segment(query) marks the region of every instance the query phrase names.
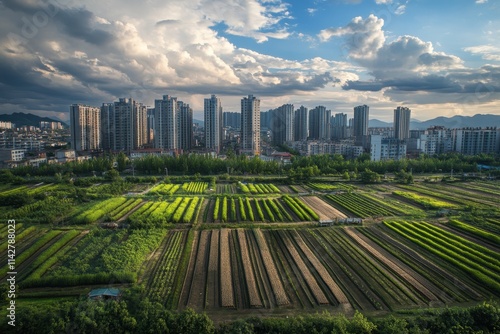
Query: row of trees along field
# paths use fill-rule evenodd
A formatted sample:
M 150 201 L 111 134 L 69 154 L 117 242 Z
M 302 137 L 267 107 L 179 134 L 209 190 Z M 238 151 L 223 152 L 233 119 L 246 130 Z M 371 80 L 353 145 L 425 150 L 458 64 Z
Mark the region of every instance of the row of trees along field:
M 170 156 L 148 156 L 131 161 L 122 153 L 116 156 L 106 156 L 80 162 L 71 162 L 64 164 L 57 164 L 43 165 L 39 167 L 25 166 L 12 169 L 13 176 L 53 176 L 58 173 L 62 175 L 72 173 L 77 175 L 99 173 L 111 170 L 114 165 L 119 172 L 132 167 L 135 172 L 145 175 L 164 175 L 167 169 L 169 175 L 192 175 L 196 173 L 203 175 L 210 175 L 227 173 L 228 171 L 232 174 L 283 174 L 301 177 L 362 171 L 367 169 L 380 174 L 395 172 L 402 170 L 411 170 L 415 173 L 451 172 L 451 170 L 468 173 L 477 171 L 477 164 L 500 166 L 500 157 L 492 155 L 465 156 L 457 154 L 445 154 L 432 157 L 423 155 L 415 159 L 395 161 L 370 161 L 369 155 L 365 154 L 353 160 L 346 160 L 340 155 L 316 155 L 307 157 L 301 156 L 293 156 L 291 164 L 284 166 L 276 162 L 266 162 L 257 157 L 236 156 L 224 160 L 203 155 L 185 154 L 174 157 Z
M 467 308 L 449 308 L 438 310 L 417 311 L 413 314 L 383 317 L 369 319 L 357 311 L 352 318 L 327 313 L 281 318 L 260 318 L 256 317 L 225 322 L 218 326 L 205 314 L 199 314 L 188 308 L 181 312 L 173 312 L 166 309 L 162 304 L 154 303 L 131 294 L 126 294 L 121 301 L 101 301 L 81 300 L 73 302 L 62 302 L 44 303 L 43 307 L 28 303 L 23 306 L 19 305 L 16 310 L 16 328 L 8 328 L 7 321 L 1 321 L 0 332 L 14 332 L 26 334 L 33 333 L 180 333 L 188 334 L 222 333 L 283 333 L 308 334 L 312 333 L 375 334 L 396 333 L 400 334 L 411 333 L 498 333 L 500 329 L 500 307 L 491 303 L 485 303 Z

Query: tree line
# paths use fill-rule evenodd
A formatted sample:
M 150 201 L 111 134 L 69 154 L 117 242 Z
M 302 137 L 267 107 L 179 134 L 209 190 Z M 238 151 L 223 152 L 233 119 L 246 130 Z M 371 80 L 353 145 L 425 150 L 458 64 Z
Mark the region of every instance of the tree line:
M 225 159 L 215 158 L 208 155 L 192 154 L 186 154 L 175 156 L 148 156 L 131 160 L 122 153 L 114 156 L 105 156 L 79 162 L 70 162 L 63 164 L 46 164 L 39 167 L 27 166 L 18 167 L 11 170 L 12 175 L 20 177 L 29 176 L 44 176 L 67 175 L 86 176 L 93 175 L 100 176 L 112 170 L 143 175 L 192 175 L 196 174 L 205 175 L 218 175 L 226 173 L 230 175 L 285 175 L 297 178 L 304 178 L 321 175 L 339 175 L 345 173 L 356 173 L 368 170 L 381 174 L 398 172 L 403 171 L 415 173 L 450 173 L 451 171 L 469 173 L 478 171 L 478 164 L 493 166 L 500 166 L 500 156 L 483 154 L 475 156 L 468 156 L 452 153 L 434 156 L 422 155 L 414 159 L 409 159 L 381 161 L 370 161 L 369 154 L 364 154 L 357 158 L 348 160 L 341 155 L 330 155 L 294 156 L 289 164 L 284 164 L 274 161 L 265 161 L 257 157 L 233 156 Z
M 142 299 L 139 294 L 126 292 L 120 301 L 94 301 L 83 297 L 79 300 L 47 304 L 43 307 L 27 304 L 16 309 L 16 325 L 13 329 L 4 321 L 0 327 L 1 332 L 34 333 L 137 333 L 230 334 L 236 333 L 243 334 L 286 333 L 298 334 L 325 333 L 360 334 L 451 333 L 498 333 L 500 329 L 500 308 L 494 303 L 484 303 L 466 308 L 447 308 L 439 310 L 426 310 L 404 315 L 380 317 L 369 319 L 357 311 L 351 318 L 326 312 L 309 315 L 300 315 L 283 318 L 254 317 L 225 322 L 216 326 L 206 314 L 197 313 L 190 309 L 179 311 L 170 311 L 161 304 Z

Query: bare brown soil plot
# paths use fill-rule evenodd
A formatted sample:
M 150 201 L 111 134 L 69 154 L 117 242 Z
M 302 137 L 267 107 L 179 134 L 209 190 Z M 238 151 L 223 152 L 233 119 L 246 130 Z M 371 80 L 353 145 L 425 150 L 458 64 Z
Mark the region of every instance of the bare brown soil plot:
M 329 288 L 340 305 L 341 304 L 348 305 L 349 301 L 344 293 L 333 279 L 325 268 L 322 264 L 316 257 L 305 243 L 303 239 L 294 230 L 292 234 L 294 239 L 297 243 L 300 249 L 303 251 L 307 258 L 312 264 L 316 270 L 319 274 L 321 278 L 326 284 Z
M 316 305 L 314 297 L 310 295 L 307 285 L 298 271 L 298 269 L 287 251 L 278 231 L 263 231 L 263 233 L 268 242 L 268 245 L 271 251 L 277 268 L 280 273 L 283 280 L 285 290 L 291 302 L 295 306 L 300 306 L 304 308 L 311 308 Z
M 210 245 L 209 242 L 209 231 L 201 231 L 199 241 L 198 248 L 194 270 L 189 297 L 187 305 L 188 306 L 194 309 L 200 309 L 204 304 L 205 296 L 205 292 L 207 268 L 207 256 L 209 253 L 208 249 Z
M 284 241 L 287 249 L 305 280 L 316 300 L 318 304 L 330 304 L 324 293 L 319 286 L 317 282 L 307 266 L 300 256 L 295 247 L 288 238 L 287 236 L 283 236 Z
M 392 270 L 398 275 L 408 282 L 418 291 L 429 301 L 438 301 L 438 298 L 422 284 L 409 273 L 392 261 L 384 256 L 377 250 L 360 237 L 356 231 L 352 228 L 346 228 L 345 230 L 348 235 L 360 245 L 379 260 Z
M 290 302 L 288 298 L 284 289 L 271 255 L 269 248 L 263 235 L 261 229 L 255 229 L 254 231 L 256 238 L 269 279 L 272 287 L 273 293 L 275 297 L 277 305 L 288 305 Z
M 303 201 L 311 207 L 319 216 L 321 220 L 330 220 L 336 218 L 346 218 L 347 216 L 341 212 L 325 202 L 319 198 L 315 196 L 304 196 L 300 197 Z
M 232 280 L 232 270 L 230 257 L 229 238 L 229 229 L 222 229 L 220 232 L 220 241 L 219 239 L 220 247 L 220 281 L 221 299 L 221 303 L 222 307 L 227 307 L 234 308 L 235 306 L 233 287 Z
M 254 274 L 254 270 L 251 262 L 248 250 L 245 233 L 244 229 L 237 229 L 238 236 L 244 271 L 246 284 L 248 290 L 249 302 L 251 307 L 259 308 L 263 306 L 262 302 L 259 295 L 255 278 Z
M 279 185 L 281 186 L 277 186 L 281 192 L 281 193 L 288 194 L 295 193 L 294 191 L 287 186 Z
M 210 252 L 208 269 L 207 278 L 207 294 L 206 307 L 219 307 L 219 284 L 218 280 L 219 251 L 219 230 L 213 230 L 211 233 L 211 237 Z

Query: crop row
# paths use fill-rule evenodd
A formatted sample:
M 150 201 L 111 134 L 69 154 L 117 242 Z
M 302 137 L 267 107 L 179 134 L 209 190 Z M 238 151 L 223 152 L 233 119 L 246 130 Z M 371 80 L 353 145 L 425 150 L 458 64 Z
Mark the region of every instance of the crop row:
M 186 193 L 193 194 L 203 194 L 206 190 L 208 187 L 208 183 L 206 182 L 187 182 L 189 183 L 184 183 L 182 186 L 182 191 L 183 189 Z
M 457 205 L 447 202 L 435 199 L 430 197 L 419 195 L 415 193 L 411 192 L 398 191 L 394 191 L 393 194 L 403 197 L 423 206 L 428 209 L 440 209 L 445 208 L 452 209 L 456 209 Z
M 249 183 L 245 184 L 240 182 L 239 185 L 243 193 L 248 194 L 267 194 L 280 193 L 280 190 L 273 184 L 265 184 L 261 183 L 259 184 Z
M 429 226 L 424 223 L 392 222 L 384 222 L 388 227 L 410 240 L 419 246 L 436 255 L 460 269 L 483 284 L 487 286 L 498 294 L 500 290 L 500 265 L 499 260 L 495 258 L 495 253 L 486 248 L 465 240 L 441 229 Z
M 449 225 L 464 231 L 491 241 L 497 244 L 498 245 L 500 245 L 500 238 L 499 236 L 495 234 L 478 228 L 462 222 L 455 220 L 449 220 Z
M 148 285 L 148 296 L 152 299 L 160 302 L 164 302 L 169 298 L 173 290 L 173 284 L 175 276 L 177 272 L 181 252 L 183 248 L 184 232 L 182 231 L 173 231 L 168 234 L 163 253 L 160 259 L 157 263 L 150 278 Z
M 178 184 L 159 184 L 157 185 L 151 189 L 150 193 L 152 194 L 165 195 L 173 195 L 180 187 L 180 185 Z
M 217 197 L 215 201 L 213 213 L 213 221 L 228 222 L 247 221 L 292 222 L 296 220 L 302 221 L 319 220 L 317 214 L 308 206 L 299 199 L 290 197 L 284 198 L 284 203 L 280 199 L 272 198 L 262 199 L 256 198 L 252 199 L 247 197 L 245 198 L 224 197 Z M 293 218 L 291 212 L 296 212 L 297 218 Z
M 124 197 L 114 197 L 94 205 L 81 213 L 74 218 L 75 223 L 80 224 L 87 224 L 95 222 L 101 219 L 110 212 L 124 204 L 128 200 Z
M 109 221 L 117 221 L 142 202 L 142 200 L 140 199 L 136 199 L 130 198 L 124 203 L 109 213 L 108 218 Z
M 192 198 L 188 197 L 176 197 L 174 201 L 170 202 L 163 201 L 153 202 L 147 202 L 128 217 L 128 221 L 133 228 L 148 227 L 160 227 L 168 223 L 190 223 L 196 216 L 197 210 L 199 210 L 200 198 L 196 197 Z
M 313 189 L 318 191 L 329 192 L 336 190 L 347 190 L 351 188 L 351 187 L 344 185 L 346 184 L 338 183 L 333 184 L 331 183 L 315 183 L 311 182 L 306 185 Z
M 361 194 L 355 193 L 343 193 L 345 194 L 330 195 L 326 195 L 326 198 L 339 205 L 343 207 L 347 210 L 353 213 L 359 217 L 364 218 L 372 216 L 390 216 L 401 213 L 389 207 L 384 205 L 383 202 L 377 202 L 372 199 L 365 196 Z
M 59 261 L 66 252 L 69 251 L 70 247 L 65 247 L 68 243 L 77 237 L 81 232 L 77 230 L 71 230 L 65 234 L 53 244 L 48 248 L 41 253 L 35 260 L 31 266 L 34 270 L 27 280 L 38 279 L 44 275 L 47 270 Z
M 291 209 L 299 218 L 300 220 L 305 221 L 315 220 L 319 220 L 319 215 L 315 212 L 308 206 L 299 199 L 299 198 L 287 196 L 283 196 L 283 199 L 285 202 Z

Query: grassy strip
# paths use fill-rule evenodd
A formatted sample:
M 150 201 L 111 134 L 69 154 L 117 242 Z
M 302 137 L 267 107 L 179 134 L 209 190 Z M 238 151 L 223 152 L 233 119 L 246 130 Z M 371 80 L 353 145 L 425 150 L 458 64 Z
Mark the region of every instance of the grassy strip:
M 37 279 L 32 279 L 26 280 L 20 283 L 20 288 L 47 287 L 61 287 L 85 285 L 89 285 L 106 284 L 106 285 L 113 284 L 134 283 L 136 280 L 136 274 L 129 272 L 118 272 L 108 273 L 103 272 L 95 274 L 71 275 L 52 277 L 44 277 Z

